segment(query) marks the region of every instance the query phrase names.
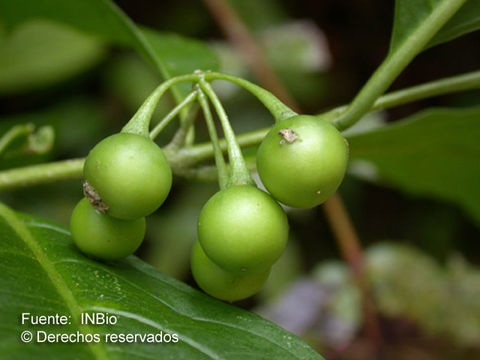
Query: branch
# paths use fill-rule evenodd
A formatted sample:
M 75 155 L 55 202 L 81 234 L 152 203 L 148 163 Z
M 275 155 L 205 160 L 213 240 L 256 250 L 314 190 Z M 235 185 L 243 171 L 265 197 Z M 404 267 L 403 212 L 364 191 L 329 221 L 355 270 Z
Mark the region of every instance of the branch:
M 343 130 L 353 125 L 371 109 L 376 99 L 380 97 L 388 88 L 398 76 L 424 48 L 430 40 L 439 30 L 456 12 L 467 0 L 450 0 L 448 1 L 443 1 L 426 19 L 418 28 L 413 35 L 408 38 L 394 53 L 390 53 L 362 88 L 343 114 L 334 122 L 338 129 Z
M 426 98 L 480 88 L 480 70 L 461 75 L 445 78 L 389 93 L 381 97 L 376 101 L 371 110 L 386 109 Z M 53 182 L 66 179 L 80 178 L 82 174 L 83 159 L 73 159 L 71 160 L 61 161 L 0 171 L 0 190 L 12 189 L 19 187 Z M 189 147 L 181 148 L 177 152 L 171 151 L 166 151 L 167 158 L 174 169 L 176 175 L 183 176 L 186 168 L 213 157 L 213 148 L 211 143 L 204 143 Z M 242 134 L 237 137 L 239 145 L 243 148 L 258 145 L 268 132 L 269 127 Z M 342 112 L 347 106 L 340 106 L 325 113 L 318 116 L 322 117 Z M 226 151 L 226 144 L 224 140 L 219 141 L 222 151 Z M 210 173 L 204 180 L 214 179 Z M 183 171 L 175 171 L 177 167 Z
M 49 183 L 61 180 L 80 178 L 82 176 L 84 159 L 70 159 L 72 160 L 67 160 L 12 169 L 0 172 L 0 190 L 15 189 L 13 188 L 42 184 Z

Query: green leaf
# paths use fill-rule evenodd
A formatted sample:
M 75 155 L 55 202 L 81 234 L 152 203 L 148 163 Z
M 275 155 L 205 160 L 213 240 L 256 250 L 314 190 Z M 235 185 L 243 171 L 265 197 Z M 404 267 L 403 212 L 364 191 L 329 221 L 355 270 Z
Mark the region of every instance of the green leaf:
M 30 123 L 21 125 L 17 125 L 13 127 L 5 134 L 0 139 L 0 157 L 10 158 L 24 155 L 45 154 L 49 152 L 53 147 L 55 135 L 53 127 L 49 126 L 43 126 L 37 129 Z
M 31 112 L 0 116 L 0 154 L 0 169 L 24 166 L 47 161 L 53 157 L 82 157 L 105 135 L 105 115 L 104 110 L 99 104 L 81 97 L 74 97 L 65 102 L 59 103 L 47 108 Z M 10 138 L 14 135 L 15 139 Z
M 213 50 L 208 47 L 202 42 L 183 37 L 176 34 L 161 33 L 142 27 L 142 31 L 147 40 L 151 45 L 156 57 L 164 59 L 169 77 L 190 73 L 196 70 L 218 70 L 218 62 Z M 192 85 L 188 83 L 176 85 L 184 96 L 191 92 Z
M 461 36 L 480 29 L 480 0 L 468 0 L 463 6 L 447 23 L 436 35 L 431 41 L 428 46 L 434 46 L 454 39 Z
M 190 39 L 161 34 L 141 31 L 126 14 L 110 0 L 22 0 L 18 1 L 0 0 L 0 17 L 10 25 L 16 24 L 30 18 L 46 18 L 64 23 L 113 43 L 133 48 L 146 58 L 165 79 L 177 75 L 191 72 L 198 68 L 217 70 L 216 58 L 209 48 L 201 42 Z M 188 59 L 184 57 L 182 67 L 176 65 L 178 58 L 173 48 L 183 48 L 188 55 Z M 186 94 L 177 89 L 174 95 L 178 99 Z M 207 65 L 203 61 L 208 58 Z M 164 42 L 164 46 L 158 46 Z
M 45 160 L 47 153 L 49 156 L 54 146 L 55 138 L 55 132 L 53 127 L 49 125 L 37 126 L 33 123 L 29 122 L 24 122 L 26 123 L 13 125 L 0 138 L 0 169 L 8 168 L 19 165 L 33 163 Z M 0 134 L 2 128 L 9 124 L 0 124 Z
M 408 41 L 408 38 L 413 35 L 430 16 L 435 13 L 435 10 L 444 4 L 450 2 L 464 2 L 461 0 L 396 0 L 395 6 L 394 24 L 390 46 L 390 54 L 393 54 L 404 42 Z
M 18 147 L 22 147 L 27 141 L 29 136 L 34 132 L 35 128 L 33 124 L 27 123 L 28 124 L 16 125 L 12 127 L 5 133 L 0 137 L 0 156 L 4 157 L 6 152 L 7 154 L 13 148 L 16 150 Z
M 422 50 L 424 50 L 428 43 L 449 20 L 454 16 L 467 0 L 397 0 L 396 4 L 393 30 L 389 53 L 386 58 L 370 78 L 347 108 L 334 122 L 338 129 L 345 130 L 354 124 L 372 108 L 375 102 L 390 86 L 400 74 Z
M 0 53 L 0 95 L 6 94 L 10 95 L 28 91 L 51 85 L 69 78 L 90 68 L 99 62 L 105 54 L 105 48 L 98 40 L 77 31 L 64 25 L 43 20 L 31 20 L 17 27 L 10 33 L 0 37 L 0 45 L 2 49 Z
M 250 29 L 255 33 L 262 30 L 268 29 L 284 22 L 287 22 L 289 17 L 285 10 L 277 0 L 264 0 L 260 1 L 256 0 L 229 0 L 230 5 L 233 7 L 236 13 L 247 26 Z
M 480 176 L 480 144 L 478 140 L 480 133 L 480 107 L 461 109 L 433 109 L 422 112 L 404 120 L 376 130 L 348 137 L 351 153 L 351 173 L 365 179 L 382 182 L 414 194 L 435 197 L 450 201 L 463 207 L 480 224 L 480 188 L 477 183 Z
M 273 324 L 253 314 L 216 300 L 195 290 L 190 287 L 159 272 L 133 256 L 123 261 L 107 264 L 88 259 L 79 253 L 74 246 L 67 230 L 52 223 L 29 216 L 17 214 L 0 203 L 0 262 L 2 269 L 0 276 L 0 315 L 2 322 L 0 329 L 0 353 L 12 359 L 115 359 L 119 358 L 138 359 L 265 359 L 301 359 L 322 360 L 321 356 L 298 338 Z M 34 342 L 25 345 L 18 338 L 25 329 L 35 333 L 41 330 L 51 334 L 68 333 L 99 334 L 101 342 L 97 343 L 63 344 L 59 343 L 39 344 Z M 157 334 L 161 332 L 178 335 L 179 342 L 155 344 L 141 343 L 121 344 L 105 342 L 105 334 Z M 71 324 L 50 326 L 20 324 L 21 314 L 28 312 L 35 315 L 49 315 L 56 314 L 70 316 Z M 79 324 L 80 315 L 85 312 L 101 312 L 117 316 L 119 322 L 114 325 L 101 325 Z

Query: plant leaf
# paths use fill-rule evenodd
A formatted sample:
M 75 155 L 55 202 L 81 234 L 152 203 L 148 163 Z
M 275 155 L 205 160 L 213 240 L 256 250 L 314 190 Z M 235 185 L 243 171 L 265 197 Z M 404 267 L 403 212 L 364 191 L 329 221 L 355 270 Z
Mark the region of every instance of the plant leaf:
M 51 85 L 69 78 L 90 68 L 98 63 L 105 56 L 105 47 L 98 40 L 84 34 L 64 25 L 49 21 L 36 19 L 24 23 L 17 27 L 11 32 L 1 37 L 0 42 L 2 49 L 0 53 L 0 95 L 6 94 L 10 95 L 24 92 Z
M 27 141 L 28 137 L 34 132 L 35 126 L 30 123 L 25 124 L 12 126 L 12 127 L 0 137 L 0 155 L 2 158 L 5 154 L 7 152 L 13 148 L 23 147 L 23 146 Z
M 10 358 L 33 359 L 108 359 L 118 358 L 139 359 L 255 359 L 301 359 L 322 360 L 321 356 L 298 338 L 275 325 L 253 314 L 216 300 L 174 279 L 168 277 L 133 256 L 123 261 L 107 264 L 88 259 L 75 248 L 67 230 L 55 224 L 30 216 L 15 213 L 4 205 L 0 204 L 0 235 L 1 241 L 0 262 L 2 269 L 0 276 L 0 315 L 2 322 L 0 329 L 0 353 Z M 34 342 L 26 344 L 19 341 L 20 334 L 26 330 L 33 331 L 35 340 L 38 330 L 53 334 L 64 333 L 84 333 L 99 334 L 101 341 L 97 343 L 65 344 L 58 343 L 40 344 Z M 155 344 L 141 343 L 122 344 L 105 342 L 105 334 L 113 333 L 130 334 L 161 333 L 178 334 L 179 342 Z M 50 315 L 55 314 L 71 316 L 71 324 L 46 326 L 21 324 L 21 314 L 28 312 L 35 315 Z M 82 312 L 100 312 L 118 316 L 118 323 L 114 325 L 96 325 L 78 324 Z
M 164 59 L 168 74 L 167 77 L 170 77 L 190 73 L 196 70 L 218 70 L 218 64 L 217 58 L 214 52 L 202 42 L 183 37 L 176 34 L 161 33 L 147 28 L 141 28 L 142 32 L 147 40 L 151 45 L 155 56 L 160 59 Z M 184 83 L 177 85 L 184 97 L 192 91 L 192 85 L 189 83 Z
M 30 18 L 45 18 L 68 24 L 78 29 L 97 36 L 109 42 L 133 48 L 146 58 L 165 79 L 180 74 L 189 73 L 198 68 L 216 70 L 217 66 L 216 58 L 213 52 L 203 43 L 192 39 L 188 39 L 177 36 L 165 35 L 158 32 L 146 34 L 133 23 L 113 1 L 107 0 L 22 0 L 18 1 L 0 0 L 0 17 L 10 25 L 14 25 Z M 170 55 L 178 56 L 172 48 L 182 48 L 189 54 L 188 59 L 184 59 L 181 67 L 176 64 L 177 58 Z M 176 89 L 175 94 L 177 100 L 186 94 Z M 152 37 L 156 39 L 152 45 Z M 164 43 L 164 48 L 158 45 Z M 194 54 L 188 52 L 187 49 L 191 50 Z
M 468 0 L 460 9 L 434 37 L 429 43 L 429 47 L 437 45 L 441 43 L 449 41 L 461 36 L 480 29 L 480 0 Z
M 52 126 L 42 126 L 36 129 L 34 124 L 29 123 L 12 126 L 0 139 L 0 163 L 5 159 L 9 159 L 26 155 L 42 155 L 48 153 L 53 148 L 55 136 L 54 130 Z
M 396 0 L 395 5 L 394 23 L 389 53 L 393 54 L 409 37 L 413 35 L 422 24 L 442 3 L 446 3 L 452 1 L 459 1 L 457 0 Z M 447 24 L 444 26 L 448 26 L 448 22 Z
M 435 197 L 454 202 L 463 208 L 480 224 L 480 188 L 477 183 L 480 176 L 480 144 L 478 140 L 480 133 L 480 107 L 461 109 L 430 109 L 393 124 L 369 132 L 353 135 L 348 138 L 351 152 L 351 173 L 365 179 L 382 182 L 414 194 Z

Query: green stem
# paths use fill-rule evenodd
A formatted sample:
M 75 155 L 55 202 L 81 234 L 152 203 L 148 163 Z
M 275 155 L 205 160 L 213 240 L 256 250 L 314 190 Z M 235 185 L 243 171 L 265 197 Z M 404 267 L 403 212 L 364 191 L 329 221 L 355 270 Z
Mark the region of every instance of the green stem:
M 215 165 L 201 165 L 194 167 L 186 168 L 182 167 L 178 168 L 176 174 L 190 180 L 209 182 L 218 181 L 218 173 L 217 169 Z M 248 159 L 246 159 L 247 166 L 251 171 L 255 171 L 256 167 L 256 163 L 255 160 L 251 161 Z M 227 172 L 229 168 L 227 165 Z
M 202 90 L 199 89 L 198 98 L 200 105 L 202 109 L 209 133 L 214 152 L 215 162 L 218 173 L 218 178 L 220 189 L 224 189 L 227 187 L 228 179 L 228 173 L 223 155 L 222 149 L 220 148 L 218 136 L 209 105 Z
M 426 83 L 390 93 L 379 98 L 371 109 L 385 109 L 433 96 L 443 95 L 456 92 L 480 88 L 480 71 L 473 72 Z M 0 171 L 0 191 L 25 186 L 47 183 L 60 180 L 81 177 L 84 158 L 23 167 L 9 170 Z M 195 164 L 212 157 L 214 153 L 211 142 L 183 148 L 175 152 L 166 152 L 169 162 L 179 169 L 184 169 Z M 237 137 L 238 144 L 242 147 L 258 146 L 270 128 L 265 128 L 242 134 Z M 342 106 L 318 116 L 325 117 L 332 112 L 340 112 L 348 107 Z M 219 145 L 223 152 L 228 148 L 225 140 L 220 140 Z M 181 170 L 178 174 L 182 175 Z
M 343 130 L 351 126 L 356 122 L 371 109 L 376 99 L 385 92 L 392 83 L 418 53 L 422 51 L 429 41 L 467 0 L 451 0 L 449 1 L 444 1 L 437 7 L 408 39 L 393 53 L 389 54 L 382 64 L 375 72 L 361 90 L 344 113 L 334 122 L 339 130 Z
M 171 155 L 169 159 L 170 163 L 179 164 L 184 164 L 184 166 L 190 166 L 211 158 L 214 153 L 212 144 L 209 142 L 195 145 L 195 146 L 183 148 L 176 153 Z M 236 137 L 238 145 L 242 148 L 249 147 L 258 145 L 266 135 L 271 128 L 264 128 L 251 132 L 242 134 Z M 228 145 L 224 138 L 219 141 L 220 149 L 224 152 L 228 150 Z
M 480 70 L 429 82 L 408 88 L 392 92 L 381 97 L 375 102 L 371 111 L 390 108 L 430 97 L 442 95 L 480 88 Z M 195 163 L 202 161 L 211 157 L 213 152 L 210 143 L 203 143 L 187 149 L 183 149 L 177 154 L 178 158 L 178 162 L 187 161 L 195 159 Z M 260 143 L 269 130 L 269 127 L 238 135 L 237 140 L 241 148 L 254 146 Z M 318 117 L 328 120 L 332 120 L 346 109 L 346 105 L 332 109 L 325 113 L 318 115 Z M 221 140 L 220 147 L 225 151 L 227 147 L 225 141 Z
M 433 81 L 412 87 L 392 92 L 378 99 L 371 110 L 375 110 L 394 107 L 415 101 L 427 98 L 441 95 L 454 93 L 477 88 L 480 88 L 480 70 L 460 75 Z
M 187 140 L 193 128 L 194 121 L 196 120 L 198 112 L 198 104 L 194 103 L 189 110 L 190 110 L 184 121 L 180 125 L 179 129 L 177 130 L 169 144 L 165 148 L 173 151 L 176 151 L 187 144 Z
M 145 101 L 130 120 L 123 128 L 120 132 L 127 133 L 132 133 L 142 135 L 149 138 L 149 129 L 151 118 L 160 98 L 169 88 L 178 83 L 187 81 L 194 82 L 198 81 L 198 76 L 194 74 L 190 74 L 188 75 L 180 76 L 170 79 L 159 85 Z
M 190 146 L 194 144 L 195 140 L 195 128 L 193 127 L 191 127 L 187 130 L 185 140 L 185 144 L 186 146 Z
M 17 139 L 24 136 L 26 137 L 32 134 L 35 128 L 33 124 L 29 123 L 25 124 L 19 125 L 14 126 L 5 133 L 0 139 L 0 155 Z
M 455 93 L 468 90 L 476 89 L 480 89 L 480 71 L 475 71 L 463 74 L 442 79 L 429 82 L 389 93 L 377 99 L 370 110 L 372 111 L 391 108 L 409 103 L 431 97 Z M 335 108 L 325 113 L 318 115 L 324 119 L 332 122 L 349 107 L 346 104 Z
M 232 82 L 242 87 L 250 92 L 259 99 L 278 121 L 297 115 L 297 113 L 290 109 L 271 93 L 264 89 L 246 80 L 230 75 L 212 72 L 199 72 L 197 73 L 180 76 L 169 79 L 156 88 L 146 100 L 128 123 L 123 127 L 122 132 L 139 134 L 147 137 L 151 118 L 160 98 L 169 88 L 178 83 L 183 82 L 199 82 L 202 78 L 208 81 L 217 80 L 223 80 Z
M 159 122 L 150 133 L 150 137 L 153 141 L 160 133 L 180 112 L 184 108 L 197 99 L 197 92 L 193 91 L 186 97 Z
M 270 92 L 246 80 L 231 75 L 213 72 L 205 72 L 204 77 L 206 81 L 219 80 L 223 80 L 231 82 L 240 86 L 255 96 L 267 109 L 274 117 L 277 122 L 287 119 L 298 114 L 283 103 L 274 95 Z
M 67 160 L 12 169 L 0 172 L 0 190 L 6 190 L 19 187 L 35 185 L 53 182 L 55 181 L 80 178 L 82 176 L 83 170 L 84 159 L 70 159 L 72 160 Z
M 230 124 L 228 117 L 220 101 L 209 83 L 202 79 L 199 83 L 200 86 L 212 103 L 216 111 L 221 123 L 228 149 L 229 161 L 231 165 L 230 179 L 229 180 L 228 186 L 246 184 L 254 184 L 247 167 L 240 148 Z

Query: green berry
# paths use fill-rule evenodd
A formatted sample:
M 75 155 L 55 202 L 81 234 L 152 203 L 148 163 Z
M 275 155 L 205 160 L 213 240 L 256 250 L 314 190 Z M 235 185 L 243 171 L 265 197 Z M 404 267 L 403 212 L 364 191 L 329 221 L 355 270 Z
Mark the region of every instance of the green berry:
M 232 302 L 249 297 L 258 292 L 268 278 L 270 268 L 260 273 L 243 275 L 237 275 L 224 270 L 211 261 L 205 254 L 198 241 L 194 246 L 191 256 L 191 265 L 193 277 L 200 288 L 210 295 L 219 299 Z
M 145 218 L 141 218 L 134 220 L 120 220 L 101 213 L 94 208 L 85 197 L 75 207 L 71 216 L 70 225 L 71 234 L 76 246 L 84 253 L 95 258 L 109 260 L 114 260 L 123 258 L 134 253 L 136 249 L 140 246 L 144 237 L 146 225 L 145 224 Z
M 228 271 L 239 274 L 263 272 L 270 268 L 275 261 L 279 258 L 285 248 L 288 237 L 288 220 L 281 206 L 265 192 L 253 186 L 247 185 L 233 186 L 220 191 L 210 198 L 201 211 L 198 223 L 198 237 L 202 247 L 207 255 L 215 264 Z
M 257 153 L 257 167 L 259 175 L 264 185 L 274 198 L 287 205 L 300 208 L 308 208 L 321 204 L 335 192 L 341 183 L 345 174 L 348 160 L 348 146 L 346 141 L 337 129 L 330 123 L 312 116 L 300 115 L 279 122 L 271 129 L 262 142 Z
M 165 200 L 170 190 L 172 182 L 172 172 L 163 151 L 150 139 L 140 135 L 125 133 L 119 133 L 106 138 L 97 144 L 90 152 L 85 162 L 84 169 L 84 177 L 86 181 L 84 187 L 86 195 L 96 208 L 115 218 L 130 220 L 140 218 L 148 215 L 155 211 Z

